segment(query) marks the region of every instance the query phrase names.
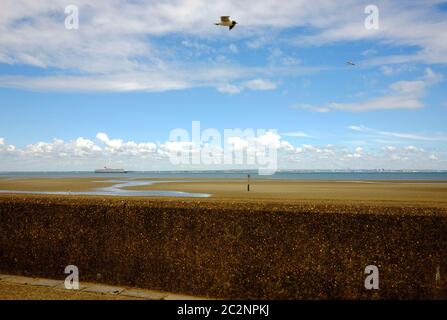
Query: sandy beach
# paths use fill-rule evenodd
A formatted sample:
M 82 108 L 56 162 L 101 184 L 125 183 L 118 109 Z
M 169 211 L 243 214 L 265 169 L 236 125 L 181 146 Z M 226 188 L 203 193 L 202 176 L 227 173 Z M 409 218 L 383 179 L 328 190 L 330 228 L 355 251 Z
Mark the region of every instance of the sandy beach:
M 356 182 L 350 181 L 300 181 L 278 180 L 255 180 L 250 183 L 250 192 L 247 192 L 247 181 L 200 181 L 159 183 L 148 186 L 143 186 L 128 188 L 132 190 L 173 190 L 187 192 L 211 193 L 214 198 L 243 199 L 249 198 L 256 199 L 310 200 L 359 201 L 395 201 L 434 204 L 447 204 L 447 182 L 421 181 L 360 181 Z
M 103 178 L 99 179 L 87 178 L 35 178 L 13 179 L 4 179 L 0 179 L 0 190 L 27 191 L 41 191 L 56 192 L 71 191 L 75 192 L 88 191 L 97 188 L 102 188 L 114 185 L 116 183 L 106 181 L 112 179 Z
M 163 179 L 150 179 L 154 184 L 126 187 L 122 190 L 139 191 L 172 191 L 209 194 L 211 199 L 229 200 L 238 199 L 272 200 L 298 202 L 303 201 L 320 202 L 324 201 L 345 202 L 399 203 L 418 204 L 424 206 L 447 206 L 447 181 L 315 181 L 281 180 L 252 180 L 250 184 L 250 192 L 247 191 L 247 181 L 235 179 L 171 179 L 167 181 Z M 29 178 L 25 179 L 0 179 L 0 190 L 27 192 L 93 192 L 100 188 L 107 188 L 115 185 L 121 180 L 111 179 L 85 178 Z

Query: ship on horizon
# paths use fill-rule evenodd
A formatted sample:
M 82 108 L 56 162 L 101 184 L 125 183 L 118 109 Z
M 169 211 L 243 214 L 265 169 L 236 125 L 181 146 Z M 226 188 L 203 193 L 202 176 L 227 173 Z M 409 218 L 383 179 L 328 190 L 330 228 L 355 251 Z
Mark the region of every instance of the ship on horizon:
M 93 172 L 96 173 L 126 173 L 129 172 L 123 169 L 117 169 L 109 168 L 105 166 L 103 169 L 97 169 Z

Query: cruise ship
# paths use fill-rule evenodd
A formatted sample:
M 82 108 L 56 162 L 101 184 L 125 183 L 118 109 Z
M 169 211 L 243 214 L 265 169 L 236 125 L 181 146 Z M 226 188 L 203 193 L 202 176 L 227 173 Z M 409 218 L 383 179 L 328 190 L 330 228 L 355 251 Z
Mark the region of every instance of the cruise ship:
M 102 169 L 97 169 L 93 172 L 98 173 L 127 173 L 128 171 L 123 170 L 125 169 L 114 169 L 105 167 Z

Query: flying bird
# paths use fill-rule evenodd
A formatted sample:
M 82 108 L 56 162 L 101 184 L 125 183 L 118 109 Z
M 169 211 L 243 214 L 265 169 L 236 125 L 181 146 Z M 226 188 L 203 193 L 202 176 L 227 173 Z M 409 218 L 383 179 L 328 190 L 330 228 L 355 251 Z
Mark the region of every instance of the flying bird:
M 221 16 L 221 21 L 219 23 L 215 23 L 215 25 L 220 26 L 229 27 L 229 30 L 231 30 L 236 26 L 237 22 L 230 19 L 230 16 Z
M 346 64 L 348 65 L 355 66 L 356 64 L 355 63 L 351 61 L 347 61 Z

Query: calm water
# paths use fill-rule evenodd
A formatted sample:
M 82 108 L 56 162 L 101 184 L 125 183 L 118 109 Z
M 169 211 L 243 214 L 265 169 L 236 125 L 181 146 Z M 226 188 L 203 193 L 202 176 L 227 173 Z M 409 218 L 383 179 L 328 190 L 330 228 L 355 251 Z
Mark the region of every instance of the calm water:
M 80 192 L 60 191 L 24 191 L 0 190 L 0 193 L 29 194 L 40 194 L 63 195 L 81 195 L 110 196 L 137 197 L 182 197 L 205 198 L 210 196 L 209 194 L 195 193 L 190 193 L 175 191 L 173 191 L 143 190 L 145 191 L 127 190 L 123 188 L 129 187 L 149 185 L 153 184 L 156 182 L 146 181 L 139 181 L 127 180 L 123 180 L 110 180 L 106 182 L 116 183 L 110 187 L 98 188 L 89 191 Z M 11 179 L 15 179 L 13 176 Z M 98 182 L 102 182 L 99 179 Z
M 239 172 L 138 172 L 131 172 L 123 174 L 96 174 L 92 172 L 0 172 L 0 178 L 9 178 L 11 179 L 24 178 L 113 178 L 130 180 L 137 179 L 148 179 L 155 178 L 167 180 L 177 178 L 185 179 L 192 178 L 214 178 L 218 179 L 222 178 L 235 179 L 247 177 L 247 173 Z M 351 180 L 355 181 L 362 180 L 447 180 L 447 172 L 441 172 L 281 172 L 271 176 L 260 176 L 255 173 L 250 173 L 253 179 L 279 179 L 302 180 L 338 180 L 347 181 Z

